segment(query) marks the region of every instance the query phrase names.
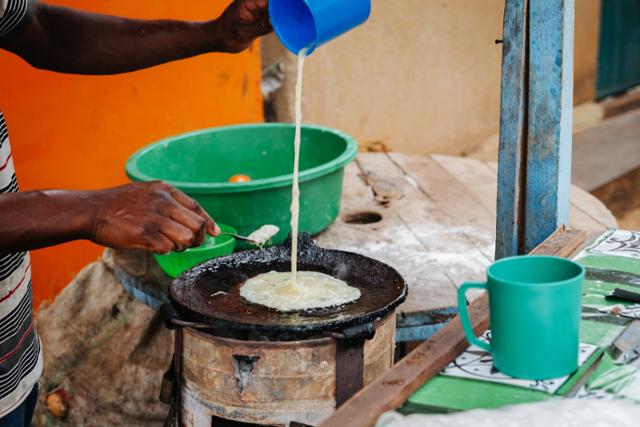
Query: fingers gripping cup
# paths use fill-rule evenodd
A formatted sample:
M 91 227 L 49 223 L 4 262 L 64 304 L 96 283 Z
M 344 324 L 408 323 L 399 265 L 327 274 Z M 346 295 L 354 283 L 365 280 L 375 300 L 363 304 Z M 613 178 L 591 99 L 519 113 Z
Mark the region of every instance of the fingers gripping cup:
M 458 289 L 458 305 L 461 321 L 466 337 L 470 343 L 492 353 L 495 367 L 502 372 L 513 377 L 534 380 L 558 378 L 575 371 L 578 366 L 579 334 L 581 311 L 582 284 L 585 276 L 584 267 L 567 259 L 545 256 L 521 256 L 499 260 L 488 268 L 486 283 L 465 283 Z M 489 311 L 492 343 L 488 344 L 475 337 L 470 323 L 464 294 L 471 288 L 487 289 L 489 296 Z
M 358 26 L 366 21 L 370 15 L 371 9 L 371 0 L 269 0 L 269 7 L 270 18 L 276 34 L 287 49 L 296 54 L 306 48 L 308 56 L 318 47 Z

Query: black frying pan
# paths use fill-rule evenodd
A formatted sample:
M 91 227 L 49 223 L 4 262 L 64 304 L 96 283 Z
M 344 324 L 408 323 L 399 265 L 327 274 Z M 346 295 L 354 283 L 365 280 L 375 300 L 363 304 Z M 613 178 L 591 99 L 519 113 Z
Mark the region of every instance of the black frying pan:
M 306 233 L 301 233 L 299 240 L 298 267 L 300 271 L 308 270 L 320 272 L 334 276 L 361 290 L 361 297 L 355 302 L 342 306 L 308 311 L 284 313 L 245 301 L 239 294 L 240 287 L 246 280 L 259 274 L 271 271 L 290 272 L 290 240 L 285 241 L 282 245 L 263 250 L 246 251 L 208 261 L 183 274 L 172 283 L 169 293 L 170 300 L 183 320 L 207 324 L 223 336 L 234 336 L 240 334 L 257 334 L 270 339 L 294 339 L 321 335 L 326 332 L 357 328 L 361 325 L 370 324 L 393 310 L 407 298 L 407 285 L 395 269 L 381 262 L 350 252 L 323 249 L 317 246 Z

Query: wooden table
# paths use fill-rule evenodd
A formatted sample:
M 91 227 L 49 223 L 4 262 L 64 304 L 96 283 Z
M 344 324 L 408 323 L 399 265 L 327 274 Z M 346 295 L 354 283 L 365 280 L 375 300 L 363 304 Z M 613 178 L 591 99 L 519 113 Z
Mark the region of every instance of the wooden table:
M 425 340 L 456 315 L 456 289 L 465 281 L 482 279 L 487 266 L 494 259 L 497 187 L 497 164 L 468 158 L 441 156 L 425 156 L 397 153 L 361 153 L 355 162 L 346 168 L 342 212 L 339 220 L 316 239 L 321 246 L 357 252 L 380 260 L 398 269 L 409 284 L 409 297 L 399 310 L 397 340 L 402 341 Z M 616 220 L 607 208 L 598 200 L 584 191 L 574 187 L 572 191 L 571 226 L 589 232 L 595 232 L 617 227 Z M 378 219 L 378 214 L 381 221 L 364 224 L 356 223 Z M 478 294 L 469 293 L 470 298 L 475 298 Z

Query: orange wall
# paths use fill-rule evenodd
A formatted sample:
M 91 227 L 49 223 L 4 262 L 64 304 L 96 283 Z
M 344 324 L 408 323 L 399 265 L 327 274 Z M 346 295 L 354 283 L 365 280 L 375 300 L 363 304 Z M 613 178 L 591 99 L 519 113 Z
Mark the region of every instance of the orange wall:
M 124 75 L 103 77 L 70 76 L 35 70 L 15 56 L 0 50 L 0 106 L 7 119 L 18 178 L 22 191 L 41 188 L 94 189 L 127 182 L 124 170 L 125 161 L 134 150 L 163 137 L 195 129 L 233 123 L 261 121 L 263 117 L 260 87 L 260 64 L 258 47 L 238 55 L 213 54 Z M 100 12 L 140 18 L 168 18 L 202 20 L 217 16 L 230 0 L 57 0 L 49 2 Z M 82 267 L 100 255 L 101 248 L 87 242 L 75 242 L 53 248 L 33 252 L 34 301 L 36 305 L 55 296 Z

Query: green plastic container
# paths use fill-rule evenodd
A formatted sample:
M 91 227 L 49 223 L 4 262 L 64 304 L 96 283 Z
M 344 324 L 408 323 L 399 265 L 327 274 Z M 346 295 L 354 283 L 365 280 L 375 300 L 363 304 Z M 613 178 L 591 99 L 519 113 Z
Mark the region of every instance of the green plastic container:
M 154 254 L 156 260 L 163 271 L 170 277 L 175 278 L 184 272 L 199 264 L 214 258 L 232 254 L 235 248 L 236 239 L 227 235 L 222 235 L 215 237 L 207 235 L 203 244 L 199 247 L 188 249 L 182 252 L 172 252 L 164 255 Z M 225 232 L 236 233 L 235 228 L 222 224 L 218 224 L 221 230 Z
M 273 245 L 282 243 L 290 231 L 290 207 L 294 150 L 293 143 L 295 130 L 293 124 L 277 124 L 244 125 L 207 129 L 169 138 L 141 149 L 128 160 L 126 167 L 127 176 L 134 181 L 164 180 L 197 200 L 216 221 L 233 226 L 242 235 L 247 235 L 265 224 L 276 224 L 281 230 L 272 241 Z M 300 170 L 301 205 L 300 210 L 300 231 L 316 234 L 329 226 L 336 218 L 339 212 L 345 166 L 355 158 L 358 146 L 353 138 L 339 131 L 323 127 L 304 125 L 302 132 Z M 239 174 L 248 175 L 252 181 L 244 183 L 230 183 L 228 178 Z

